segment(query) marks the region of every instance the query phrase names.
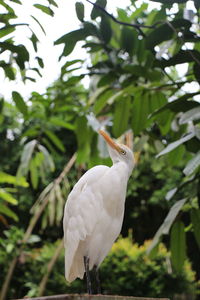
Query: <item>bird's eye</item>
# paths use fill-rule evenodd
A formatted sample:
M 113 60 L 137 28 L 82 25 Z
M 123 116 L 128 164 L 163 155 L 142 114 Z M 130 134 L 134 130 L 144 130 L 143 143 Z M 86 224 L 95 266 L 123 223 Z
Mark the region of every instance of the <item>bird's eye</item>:
M 126 155 L 126 151 L 125 150 L 121 150 L 120 152 L 122 155 Z

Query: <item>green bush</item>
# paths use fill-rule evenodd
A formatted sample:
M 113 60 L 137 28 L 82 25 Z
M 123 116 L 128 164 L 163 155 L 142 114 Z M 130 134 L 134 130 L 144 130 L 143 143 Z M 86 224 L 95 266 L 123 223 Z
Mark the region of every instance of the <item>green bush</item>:
M 190 264 L 187 260 L 181 273 L 178 274 L 172 271 L 169 254 L 163 244 L 160 244 L 156 252 L 150 258 L 146 254 L 146 250 L 150 242 L 146 242 L 141 246 L 132 242 L 130 238 L 121 238 L 113 245 L 112 249 L 102 265 L 101 270 L 102 285 L 104 293 L 111 294 L 129 295 L 151 297 L 168 297 L 172 299 L 175 294 L 190 294 L 190 297 L 193 297 L 197 291 L 197 285 L 195 282 L 195 274 L 192 270 Z
M 172 271 L 171 267 L 169 254 L 164 245 L 161 244 L 150 258 L 146 254 L 146 250 L 149 242 L 146 242 L 141 246 L 132 242 L 131 238 L 119 238 L 117 242 L 113 245 L 112 249 L 102 264 L 100 270 L 100 275 L 103 294 L 129 295 L 151 297 L 168 297 L 173 300 L 175 294 L 190 294 L 190 299 L 194 299 L 197 291 L 197 283 L 195 283 L 195 274 L 191 268 L 191 264 L 187 261 L 184 266 L 183 272 L 178 274 Z M 46 265 L 53 255 L 57 243 L 54 245 L 50 244 L 46 244 L 43 248 L 32 250 L 31 255 L 26 254 L 27 259 L 23 266 L 24 274 L 20 276 L 16 273 L 13 283 L 15 285 L 21 286 L 21 297 L 26 295 L 33 296 L 37 296 L 38 288 L 40 281 L 46 270 Z M 64 253 L 62 253 L 53 269 L 46 288 L 45 295 L 49 295 L 67 293 L 86 293 L 86 282 L 78 279 L 70 284 L 65 281 L 64 274 Z

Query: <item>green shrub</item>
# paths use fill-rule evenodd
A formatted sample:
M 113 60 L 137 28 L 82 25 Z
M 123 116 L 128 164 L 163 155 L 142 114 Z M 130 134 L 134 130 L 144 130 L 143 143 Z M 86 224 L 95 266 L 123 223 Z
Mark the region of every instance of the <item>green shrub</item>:
M 146 255 L 146 250 L 149 242 L 146 242 L 141 246 L 132 242 L 130 238 L 121 238 L 113 245 L 112 249 L 107 257 L 104 261 L 101 268 L 101 273 L 102 285 L 104 293 L 111 294 L 129 295 L 151 297 L 168 297 L 172 299 L 175 294 L 180 294 L 184 293 L 193 296 L 197 290 L 197 285 L 195 282 L 195 274 L 192 270 L 189 262 L 186 262 L 183 268 L 183 272 L 178 274 L 172 271 L 169 254 L 163 244 L 160 244 L 156 252 L 151 258 Z
M 197 290 L 197 283 L 195 283 L 195 273 L 192 271 L 190 262 L 185 263 L 182 274 L 178 274 L 172 271 L 171 267 L 169 254 L 163 244 L 161 244 L 151 258 L 146 255 L 146 250 L 149 242 L 145 242 L 142 246 L 132 242 L 131 238 L 119 238 L 102 264 L 100 268 L 100 274 L 102 290 L 103 294 L 110 294 L 127 295 L 151 297 L 168 297 L 173 300 L 175 294 L 189 294 L 191 299 L 193 299 Z M 59 241 L 54 244 L 50 243 L 46 243 L 42 248 L 33 248 L 24 252 L 23 259 L 19 261 L 20 266 L 15 271 L 9 293 L 9 298 L 21 298 L 25 296 L 29 296 L 33 297 L 38 295 L 38 288 L 41 280 L 46 271 L 47 265 L 54 253 Z M 85 281 L 78 279 L 70 284 L 65 281 L 64 274 L 64 250 L 55 265 L 46 285 L 45 295 L 52 295 L 66 293 L 86 293 L 86 285 Z

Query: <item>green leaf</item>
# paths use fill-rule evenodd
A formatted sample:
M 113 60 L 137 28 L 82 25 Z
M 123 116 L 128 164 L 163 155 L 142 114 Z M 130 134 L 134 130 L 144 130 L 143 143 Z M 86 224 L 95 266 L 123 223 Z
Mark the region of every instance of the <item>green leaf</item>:
M 58 4 L 53 0 L 48 0 L 48 2 L 52 5 L 56 7 L 58 7 Z
M 25 116 L 23 117 L 27 117 L 28 113 L 28 109 L 22 97 L 18 92 L 14 91 L 13 90 L 12 95 L 13 101 L 15 102 L 17 109 Z
M 162 107 L 163 107 L 163 105 L 167 103 L 167 101 L 166 97 L 162 92 L 156 91 L 156 93 L 150 95 L 149 102 L 149 112 L 150 114 Z
M 56 198 L 55 189 L 52 189 L 50 192 L 49 198 L 48 209 L 49 223 L 51 227 L 53 225 L 55 220 L 56 202 Z
M 98 29 L 93 23 L 89 22 L 84 22 L 83 27 L 84 25 L 83 29 L 86 31 L 87 35 L 88 36 L 92 36 L 100 38 L 99 37 L 99 31 Z
M 152 250 L 158 243 L 160 239 L 160 237 L 164 234 L 168 234 L 172 224 L 177 216 L 180 210 L 181 210 L 187 199 L 184 199 L 177 201 L 171 208 L 163 223 L 160 227 L 156 233 L 150 246 L 147 250 L 148 255 Z
M 79 59 L 74 59 L 76 60 L 68 61 L 62 66 L 62 69 L 66 69 L 70 66 L 72 65 L 81 62 L 79 63 L 83 63 L 83 60 Z
M 190 121 L 194 121 L 200 119 L 200 106 L 198 106 L 194 108 L 185 112 L 180 118 L 179 120 L 179 124 L 182 124 L 180 125 L 188 123 Z
M 184 158 L 185 150 L 186 152 L 184 145 L 179 145 L 179 146 L 170 152 L 168 154 L 167 159 L 168 163 L 172 166 L 170 167 L 177 166 L 180 164 L 182 165 L 182 163 Z
M 2 67 L 4 71 L 6 76 L 11 80 L 15 80 L 15 71 L 13 67 L 12 68 L 11 64 L 6 64 L 3 66 Z
M 46 170 L 47 168 L 51 170 L 53 172 L 55 169 L 54 161 L 53 160 L 47 149 L 43 146 L 42 145 L 38 145 L 38 149 L 42 152 L 44 156 L 44 162 Z
M 78 18 L 82 23 L 84 20 L 84 6 L 82 2 L 76 2 L 75 4 L 76 12 Z
M 65 87 L 73 87 L 77 84 L 81 82 L 80 81 L 84 76 L 85 75 L 80 75 L 78 76 L 73 76 L 68 79 L 65 83 Z
M 149 136 L 147 135 L 142 135 L 136 143 L 134 143 L 134 152 L 141 152 L 143 150 L 144 146 L 147 142 L 149 138 Z
M 134 20 L 146 11 L 148 7 L 148 4 L 146 3 L 141 3 L 141 4 L 135 11 L 134 10 L 130 16 L 130 19 L 133 20 Z M 127 13 L 126 10 L 125 13 Z
M 74 130 L 74 125 L 70 123 L 64 121 L 56 117 L 51 117 L 53 118 L 50 118 L 49 122 L 54 125 L 65 128 L 70 130 Z
M 102 15 L 102 11 L 97 7 L 94 5 L 91 13 L 91 19 L 93 20 Z M 101 6 L 99 7 L 105 8 L 107 3 L 107 0 L 97 0 L 95 3 L 95 4 Z
M 1 198 L 7 202 L 12 203 L 10 204 L 16 205 L 18 202 L 12 195 L 4 190 L 5 189 L 0 188 L 0 198 Z
M 108 44 L 111 39 L 112 35 L 112 30 L 110 24 L 110 19 L 108 17 L 104 16 L 102 16 L 100 26 L 100 30 L 102 38 L 105 44 Z
M 27 241 L 28 244 L 31 244 L 36 243 L 41 241 L 41 238 L 37 235 L 31 235 Z
M 135 75 L 138 77 L 142 77 L 146 76 L 146 74 L 148 70 L 148 69 L 142 66 L 138 65 L 137 66 L 134 62 L 134 64 L 130 64 L 126 65 L 123 69 L 127 72 Z
M 96 86 L 101 87 L 102 87 L 109 84 L 114 83 L 112 82 L 116 80 L 116 74 L 115 74 L 112 72 L 109 73 L 105 75 L 101 76 L 100 80 L 98 81 L 98 85 Z
M 38 9 L 39 9 L 43 12 L 51 16 L 55 15 L 54 14 L 53 10 L 49 7 L 43 6 L 45 5 L 37 4 L 32 5 L 37 8 Z
M 38 204 L 39 205 L 44 201 L 45 201 L 46 198 L 50 192 L 53 188 L 54 186 L 54 182 L 51 182 L 51 183 L 47 185 L 41 193 L 36 201 L 32 207 L 30 211 L 33 215 L 37 210 L 38 208 Z
M 58 224 L 59 225 L 62 219 L 63 215 L 63 206 L 64 208 L 65 201 L 62 195 L 62 191 L 60 185 L 57 184 L 55 188 L 55 192 L 57 201 L 56 210 L 56 224 Z
M 14 53 L 18 53 L 19 46 L 14 45 L 10 42 L 0 42 L 0 45 L 1 51 L 5 51 L 8 50 Z
M 195 170 L 196 169 L 200 166 L 200 150 L 187 164 L 183 171 L 186 176 L 188 176 L 192 174 Z
M 33 140 L 29 142 L 24 146 L 24 148 L 21 157 L 20 164 L 18 168 L 17 175 L 17 177 L 26 176 L 29 170 L 29 166 L 32 155 L 34 151 L 35 147 L 37 144 L 38 143 L 37 140 Z
M 150 0 L 150 1 L 162 3 L 168 5 L 173 5 L 175 3 L 185 3 L 188 1 L 186 0 Z
M 24 80 L 29 80 L 33 82 L 36 82 L 36 79 L 28 76 L 26 76 L 25 75 Z
M 11 253 L 13 250 L 15 246 L 14 244 L 8 244 L 6 247 L 6 251 L 7 253 Z
M 36 164 L 34 158 L 33 158 L 30 163 L 30 176 L 32 185 L 34 189 L 37 189 L 38 185 L 38 178 L 39 176 Z
M 152 117 L 161 113 L 164 111 L 169 110 L 173 112 L 184 112 L 189 110 L 199 105 L 197 101 L 188 100 L 190 99 L 194 96 L 198 94 L 199 94 L 199 92 L 197 93 L 189 93 L 171 102 L 170 102 L 163 106 L 159 109 L 155 111 L 152 115 Z
M 128 128 L 129 116 L 130 116 L 131 108 L 131 100 L 130 96 L 126 96 L 124 97 L 115 103 L 114 117 L 113 122 L 113 132 L 115 137 L 118 137 L 124 133 Z
M 44 131 L 47 136 L 51 141 L 60 151 L 65 152 L 65 148 L 62 142 L 52 131 L 46 130 Z
M 90 130 L 87 124 L 87 120 L 85 116 L 82 116 L 78 118 L 76 122 L 76 133 L 78 145 L 77 162 L 80 163 L 84 163 L 87 161 L 90 154 L 91 149 L 90 142 Z
M 137 91 L 139 92 L 135 93 L 134 98 L 132 109 L 132 128 L 135 135 L 139 134 L 146 126 L 148 122 L 149 108 L 149 94 L 147 93 L 142 93 L 141 91 Z
M 41 78 L 42 76 L 42 75 L 39 69 L 37 68 L 30 68 L 30 71 L 35 71 Z
M 90 105 L 91 105 L 96 102 L 98 98 L 102 95 L 108 90 L 108 86 L 102 86 L 104 87 L 97 88 L 89 99 L 88 102 Z
M 9 23 L 10 19 L 14 19 L 18 17 L 13 13 L 4 13 L 6 14 L 1 13 L 0 16 L 0 22 L 6 24 L 7 25 Z
M 14 30 L 15 32 L 15 26 L 14 26 L 8 25 L 10 26 L 6 26 L 2 28 L 1 27 L 0 34 L 0 38 L 1 38 L 13 32 Z
M 165 59 L 155 61 L 154 66 L 158 66 L 159 67 L 164 68 L 168 66 L 173 66 L 184 63 L 194 62 L 194 58 L 198 60 L 200 59 L 200 52 L 196 50 L 189 50 L 191 51 L 184 50 L 180 50 L 179 52 L 172 57 L 167 60 Z
M 38 50 L 37 45 L 38 41 L 39 41 L 37 37 L 33 32 L 32 35 L 30 38 L 31 41 L 33 45 L 33 47 L 35 51 L 36 52 L 37 52 L 37 48 Z
M 12 14 L 14 14 L 14 10 L 6 3 L 4 3 L 6 2 L 1 0 L 0 3 L 5 9 L 7 9 L 8 12 Z
M 171 230 L 170 241 L 171 258 L 172 266 L 177 273 L 179 273 L 182 271 L 186 257 L 186 238 L 185 234 L 184 225 L 181 221 L 176 221 L 173 225 Z
M 85 40 L 85 38 L 89 35 L 87 31 L 85 29 L 81 28 L 81 29 L 76 30 L 68 33 L 63 36 L 57 40 L 56 40 L 54 44 L 57 45 L 64 43 L 65 45 L 62 55 L 63 56 L 68 56 L 73 50 L 75 46 L 78 41 Z
M 167 201 L 171 200 L 176 193 L 178 188 L 176 187 L 168 191 L 166 195 L 165 194 L 165 198 Z
M 120 21 L 129 23 L 130 21 L 128 14 L 127 16 L 127 11 L 125 11 L 125 10 L 121 8 L 117 8 L 118 18 Z
M 191 26 L 191 22 L 185 19 L 176 19 L 168 23 L 163 24 L 153 30 L 151 30 L 149 35 L 146 38 L 146 47 L 150 49 L 153 49 L 155 46 L 160 44 L 161 42 L 172 39 L 175 33 L 173 28 L 177 29 L 177 32 L 179 27 L 182 31 L 182 28 L 189 30 L 189 29 Z
M 169 144 L 166 148 L 159 153 L 156 157 L 160 157 L 160 156 L 165 154 L 171 151 L 176 148 L 180 145 L 191 139 L 196 135 L 194 134 L 196 133 L 192 132 L 190 133 L 185 136 L 174 142 Z
M 106 105 L 113 94 L 113 91 L 110 89 L 106 91 L 99 96 L 96 100 L 94 104 L 94 111 L 96 115 L 100 113 Z
M 0 203 L 0 213 L 2 213 L 7 216 L 15 220 L 16 221 L 18 221 L 19 220 L 17 215 L 9 208 L 5 205 Z
M 123 98 L 123 96 L 125 92 L 124 90 L 121 90 L 119 91 L 109 98 L 108 102 L 110 105 L 114 103 L 116 101 L 118 101 L 122 96 Z
M 14 2 L 18 4 L 22 5 L 21 1 L 19 0 L 12 0 L 12 2 Z
M 35 17 L 31 15 L 31 16 L 39 26 L 45 35 L 46 35 L 46 33 L 43 26 L 41 24 Z
M 195 135 L 195 137 L 188 141 L 187 142 L 185 145 L 186 150 L 193 153 L 197 153 L 199 151 L 200 147 L 200 141 Z
M 0 171 L 0 183 L 7 183 L 12 184 L 17 186 L 28 187 L 29 185 L 26 181 L 24 177 L 19 178 L 15 176 L 10 175 L 6 173 Z
M 125 26 L 124 26 L 121 31 L 121 45 L 122 49 L 123 49 L 128 52 L 131 57 L 135 51 L 136 54 L 137 50 L 138 42 L 137 43 L 138 37 L 136 30 L 128 28 Z
M 29 61 L 29 53 L 26 48 L 25 46 L 21 45 L 20 44 L 17 48 L 17 54 L 16 61 L 21 70 L 24 70 L 25 68 L 25 62 L 28 61 Z
M 43 68 L 44 68 L 44 64 L 43 59 L 39 58 L 41 57 L 36 57 L 37 60 L 40 67 Z
M 195 209 L 193 207 L 190 213 L 191 220 L 193 227 L 194 235 L 199 248 L 200 250 L 200 233 L 199 235 L 200 231 L 200 209 Z

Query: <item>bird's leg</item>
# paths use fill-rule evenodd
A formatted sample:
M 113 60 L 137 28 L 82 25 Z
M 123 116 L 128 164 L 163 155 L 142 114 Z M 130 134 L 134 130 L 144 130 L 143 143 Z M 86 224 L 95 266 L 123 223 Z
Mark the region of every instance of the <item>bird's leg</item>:
M 89 258 L 85 256 L 84 257 L 84 263 L 86 275 L 87 286 L 87 290 L 88 294 L 92 294 L 91 282 L 89 270 Z
M 95 276 L 97 287 L 97 294 L 101 294 L 101 286 L 100 282 L 99 271 L 97 265 L 94 265 L 94 270 Z

